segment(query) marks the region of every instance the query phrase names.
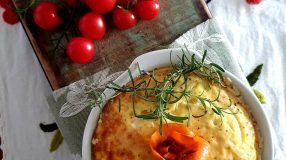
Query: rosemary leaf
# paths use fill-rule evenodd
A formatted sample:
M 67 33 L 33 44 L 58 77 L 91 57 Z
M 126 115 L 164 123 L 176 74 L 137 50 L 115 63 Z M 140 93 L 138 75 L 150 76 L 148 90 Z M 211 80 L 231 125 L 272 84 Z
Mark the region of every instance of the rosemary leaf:
M 121 99 L 119 94 L 118 99 L 118 112 L 122 111 L 121 110 Z
M 156 114 L 154 113 L 149 113 L 151 114 L 137 115 L 137 118 L 148 119 L 157 119 L 158 118 Z
M 131 80 L 133 87 L 135 84 L 135 83 L 130 69 L 128 67 L 128 73 Z
M 205 109 L 206 107 L 206 105 L 204 99 L 200 97 L 197 97 L 203 106 Z
M 163 132 L 162 130 L 163 120 L 162 121 L 163 118 L 161 116 L 160 121 L 159 127 L 160 135 L 162 135 L 162 131 Z
M 214 63 L 212 63 L 208 64 L 218 69 L 222 72 L 225 72 L 225 70 L 221 67 L 218 65 Z
M 204 62 L 207 54 L 207 50 L 205 50 L 203 55 L 202 62 L 203 64 Z
M 183 123 L 183 121 L 188 119 L 188 117 L 184 117 L 174 116 L 168 113 L 165 113 L 166 118 L 172 121 L 176 122 Z
M 217 114 L 218 115 L 220 115 L 220 113 L 214 108 L 212 108 L 213 112 Z

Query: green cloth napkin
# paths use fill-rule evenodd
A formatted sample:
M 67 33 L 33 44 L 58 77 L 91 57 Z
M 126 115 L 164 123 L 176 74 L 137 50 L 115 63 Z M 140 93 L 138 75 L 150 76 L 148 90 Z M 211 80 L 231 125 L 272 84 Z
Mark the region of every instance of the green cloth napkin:
M 86 106 L 88 99 L 86 93 L 88 90 L 97 88 L 98 91 L 104 91 L 104 84 L 109 81 L 114 79 L 121 74 L 121 72 L 113 73 L 108 68 L 87 78 L 76 82 L 68 86 L 54 92 L 52 96 L 48 98 L 48 103 L 53 114 L 66 142 L 69 146 L 72 153 L 81 155 L 81 149 L 83 133 L 88 116 L 92 108 Z M 219 25 L 215 19 L 210 19 L 190 30 L 181 36 L 168 46 L 170 48 L 186 47 L 199 53 L 203 53 L 204 49 L 208 51 L 207 59 L 222 66 L 227 70 L 231 72 L 244 82 L 247 82 L 239 66 L 233 50 Z

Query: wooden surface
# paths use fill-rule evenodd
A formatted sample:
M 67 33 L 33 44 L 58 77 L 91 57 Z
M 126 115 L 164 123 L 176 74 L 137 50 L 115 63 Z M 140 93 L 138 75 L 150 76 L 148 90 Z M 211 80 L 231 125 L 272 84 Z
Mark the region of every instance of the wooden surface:
M 48 79 L 53 90 L 66 86 L 71 83 L 91 75 L 106 68 L 109 68 L 111 72 L 115 72 L 125 70 L 132 60 L 139 55 L 149 51 L 164 48 L 173 41 L 188 30 L 205 21 L 211 17 L 204 0 L 160 0 L 161 10 L 159 15 L 155 20 L 149 21 L 139 21 L 133 29 L 124 31 L 118 30 L 113 27 L 108 28 L 108 31 L 103 40 L 99 41 L 94 41 L 96 48 L 96 54 L 92 62 L 85 65 L 78 65 L 69 60 L 64 52 L 63 48 L 61 52 L 55 53 L 50 51 L 51 46 L 55 44 L 50 39 L 56 34 L 61 34 L 59 33 L 65 29 L 52 33 L 43 31 L 36 27 L 31 19 L 31 13 L 27 12 L 27 19 L 22 19 L 22 24 L 40 63 Z M 14 4 L 18 7 L 25 5 L 25 1 L 18 1 Z M 70 31 L 68 37 L 78 35 L 76 32 Z M 111 15 L 106 15 L 104 16 L 108 17 Z

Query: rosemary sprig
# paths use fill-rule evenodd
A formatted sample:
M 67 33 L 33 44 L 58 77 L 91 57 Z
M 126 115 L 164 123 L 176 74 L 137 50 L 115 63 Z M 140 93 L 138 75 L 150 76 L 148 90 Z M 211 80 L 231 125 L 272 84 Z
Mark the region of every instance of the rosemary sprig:
M 73 26 L 77 25 L 76 20 L 75 22 L 76 13 L 77 15 L 80 9 L 82 4 L 80 1 L 81 0 L 77 0 L 75 6 L 68 9 L 66 7 L 67 12 L 69 16 L 67 21 L 63 27 L 63 30 L 58 34 L 54 34 L 51 39 L 51 40 L 53 47 L 48 51 L 51 53 L 53 53 L 53 55 L 57 55 L 61 53 L 64 53 L 66 44 L 70 40 L 72 36 L 71 35 L 71 28 L 73 28 Z M 64 6 L 63 4 L 62 6 Z
M 224 72 L 224 69 L 218 65 L 214 63 L 205 63 L 205 59 L 207 54 L 207 51 L 204 52 L 202 59 L 200 61 L 196 59 L 194 54 L 192 54 L 187 50 L 182 49 L 183 55 L 180 57 L 178 57 L 179 63 L 175 65 L 172 61 L 172 53 L 170 53 L 171 69 L 170 73 L 165 76 L 161 81 L 156 78 L 155 74 L 155 70 L 148 72 L 141 70 L 138 65 L 139 75 L 135 81 L 130 69 L 128 69 L 128 73 L 131 80 L 131 84 L 129 85 L 120 86 L 112 82 L 106 88 L 112 89 L 119 93 L 127 92 L 131 94 L 132 98 L 132 106 L 133 112 L 135 117 L 143 119 L 159 119 L 160 125 L 159 127 L 162 134 L 162 124 L 163 122 L 167 123 L 167 120 L 182 123 L 186 120 L 190 121 L 191 116 L 197 118 L 204 116 L 208 112 L 207 107 L 211 108 L 214 113 L 220 117 L 221 121 L 225 113 L 230 114 L 234 114 L 236 113 L 224 111 L 232 105 L 231 99 L 228 107 L 219 107 L 216 103 L 220 95 L 220 89 L 224 86 L 222 80 L 222 72 Z M 209 85 L 212 84 L 217 85 L 218 87 L 217 95 L 215 99 L 210 99 L 203 97 L 203 92 L 199 95 L 195 95 L 192 91 L 188 89 L 188 83 L 190 74 L 194 74 L 208 81 Z M 183 98 L 185 98 L 187 102 L 188 111 L 188 115 L 182 116 L 173 115 L 168 112 L 168 105 L 174 104 Z M 139 98 L 149 102 L 154 102 L 155 106 L 153 112 L 145 114 L 138 114 L 136 111 L 135 98 Z M 191 97 L 195 97 L 201 103 L 204 110 L 204 113 L 200 115 L 191 115 L 190 110 L 191 106 L 189 100 Z M 150 86 L 150 81 L 154 81 L 154 85 Z M 120 100 L 118 103 L 119 112 L 120 110 Z
M 15 11 L 19 16 L 23 16 L 23 19 L 26 19 L 26 15 L 28 10 L 32 7 L 39 2 L 41 1 L 39 0 L 31 0 L 29 1 L 28 1 L 27 5 L 25 7 L 21 8 L 16 8 Z

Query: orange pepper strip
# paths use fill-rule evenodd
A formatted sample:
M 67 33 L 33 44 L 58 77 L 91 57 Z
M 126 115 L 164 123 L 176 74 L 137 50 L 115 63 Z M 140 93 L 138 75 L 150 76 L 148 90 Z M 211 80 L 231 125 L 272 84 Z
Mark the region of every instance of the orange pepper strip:
M 153 154 L 153 160 L 162 160 L 164 159 L 162 153 L 167 156 L 174 157 L 169 159 L 173 159 L 192 160 L 209 160 L 210 158 L 209 147 L 209 143 L 205 140 L 199 136 L 195 136 L 185 125 L 181 124 L 174 123 L 170 123 L 166 125 L 163 125 L 162 130 L 162 137 L 159 132 L 160 131 L 157 131 L 151 136 L 150 143 L 151 150 Z M 174 156 L 174 153 L 170 153 L 168 152 L 168 148 L 161 147 L 162 143 L 170 139 L 173 141 L 177 144 L 181 146 L 182 150 L 178 153 L 178 157 Z
M 170 136 L 178 143 L 184 146 L 189 150 L 195 151 L 185 157 L 185 160 L 206 160 L 210 159 L 209 148 L 209 143 L 205 140 L 202 138 L 198 136 L 191 137 L 187 135 L 182 134 L 178 132 L 174 131 L 175 132 L 172 132 Z

